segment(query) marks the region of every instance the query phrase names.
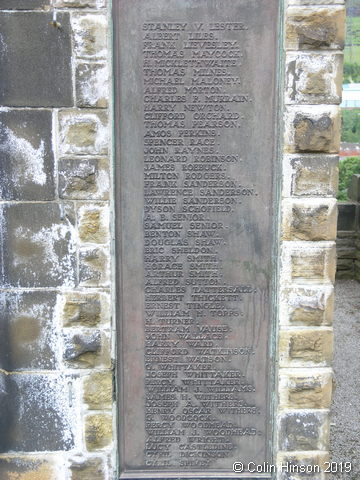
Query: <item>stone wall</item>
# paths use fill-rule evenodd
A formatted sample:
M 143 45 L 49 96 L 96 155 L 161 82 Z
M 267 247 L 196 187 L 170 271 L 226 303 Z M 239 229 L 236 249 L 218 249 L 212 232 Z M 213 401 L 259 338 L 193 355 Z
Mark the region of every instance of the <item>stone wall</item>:
M 110 259 L 111 137 L 109 73 L 110 69 L 109 20 L 105 0 L 55 0 L 54 6 L 47 0 L 0 0 L 0 104 L 1 159 L 0 164 L 1 271 L 0 402 L 1 407 L 0 476 L 1 480 L 92 480 L 115 479 L 113 429 L 113 354 Z
M 338 217 L 337 240 L 337 267 L 336 278 L 343 279 L 355 279 L 360 281 L 360 192 L 360 175 L 353 175 L 351 184 L 348 190 L 348 198 L 351 200 L 347 202 L 339 202 L 338 207 L 339 213 Z
M 0 377 L 1 433 L 0 478 L 6 480 L 115 480 L 117 466 L 113 377 L 115 329 L 112 313 L 115 299 L 111 272 L 112 132 L 111 88 L 108 77 L 111 67 L 110 25 L 111 10 L 104 0 L 47 0 L 0 0 L 0 103 L 0 124 L 1 296 Z M 285 105 L 280 282 L 278 370 L 279 402 L 275 449 L 279 460 L 293 460 L 308 464 L 319 464 L 328 458 L 329 412 L 332 383 L 332 318 L 335 263 L 337 163 L 342 54 L 344 38 L 344 2 L 340 0 L 289 0 L 285 14 Z M 279 478 L 291 478 L 279 473 Z
M 333 300 L 333 288 L 336 266 L 336 251 L 335 247 L 337 207 L 336 200 L 340 130 L 339 104 L 340 104 L 345 11 L 342 0 L 289 0 L 285 19 L 285 111 L 282 204 L 282 238 L 280 274 L 279 336 L 279 396 L 277 445 L 279 461 L 308 465 L 321 465 L 329 459 L 329 410 L 332 392 L 332 371 L 331 367 L 333 335 L 332 326 Z M 279 472 L 280 479 L 299 479 L 300 475 Z M 324 473 L 309 475 L 314 480 L 326 477 Z

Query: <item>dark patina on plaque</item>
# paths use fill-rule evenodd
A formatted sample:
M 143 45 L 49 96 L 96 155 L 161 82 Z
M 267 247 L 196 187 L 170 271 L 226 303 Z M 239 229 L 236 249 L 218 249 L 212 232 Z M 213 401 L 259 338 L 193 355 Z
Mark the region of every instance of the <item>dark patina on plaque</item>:
M 115 28 L 116 135 L 117 152 L 117 240 L 119 336 L 119 451 L 121 478 L 185 478 L 268 477 L 268 472 L 254 469 L 271 459 L 271 424 L 270 391 L 272 387 L 270 344 L 276 258 L 274 254 L 276 215 L 274 187 L 276 104 L 276 73 L 278 42 L 278 0 L 113 0 Z M 232 471 L 233 462 L 242 462 L 245 470 L 240 474 Z

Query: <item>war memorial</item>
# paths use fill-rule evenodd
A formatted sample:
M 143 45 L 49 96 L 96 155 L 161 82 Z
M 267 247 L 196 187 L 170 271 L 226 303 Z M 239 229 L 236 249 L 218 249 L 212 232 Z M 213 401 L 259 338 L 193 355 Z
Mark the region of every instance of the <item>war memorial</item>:
M 340 478 L 351 471 L 350 461 L 333 462 L 329 450 L 333 377 L 333 316 L 336 261 L 338 158 L 340 143 L 340 109 L 346 8 L 343 0 L 27 0 L 0 0 L 0 230 L 1 234 L 0 439 L 0 480 L 228 479 L 325 480 L 331 473 Z

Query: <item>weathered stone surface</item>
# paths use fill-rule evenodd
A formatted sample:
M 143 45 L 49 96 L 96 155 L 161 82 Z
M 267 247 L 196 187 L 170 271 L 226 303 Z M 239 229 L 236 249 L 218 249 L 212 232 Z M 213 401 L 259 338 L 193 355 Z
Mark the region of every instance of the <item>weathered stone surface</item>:
M 60 152 L 62 156 L 75 154 L 82 155 L 92 154 L 99 155 L 103 155 L 107 153 L 108 147 L 108 139 L 107 116 L 106 111 L 82 110 L 64 110 L 59 112 L 60 146 Z
M 69 406 L 69 384 L 73 377 L 28 373 L 7 375 L 1 374 L 0 389 L 2 394 L 4 386 L 6 396 L 1 406 L 6 417 L 0 440 L 0 452 L 17 451 L 28 452 L 68 450 L 74 447 L 73 425 L 75 425 L 76 411 Z
M 55 0 L 55 4 L 57 7 L 86 8 L 95 8 L 97 9 L 102 8 L 106 6 L 106 0 Z
M 70 468 L 71 472 L 71 480 L 105 480 L 105 474 L 104 463 L 101 458 L 93 458 L 81 459 L 73 458 Z
M 74 48 L 75 54 L 78 58 L 89 59 L 106 59 L 107 55 L 107 20 L 105 15 L 97 14 L 81 14 L 72 16 L 72 25 L 74 40 Z
M 306 288 L 300 287 L 286 288 L 281 291 L 280 296 L 280 323 L 290 325 L 317 326 L 332 324 L 332 315 L 334 304 L 334 294 L 333 287 L 329 285 L 307 287 Z
M 41 8 L 49 5 L 50 1 L 51 0 L 0 0 L 0 9 L 3 10 L 28 10 Z
M 337 260 L 337 268 L 338 272 L 342 270 L 348 270 L 352 272 L 354 269 L 354 264 L 355 258 L 349 259 L 345 259 L 341 258 Z
M 335 197 L 338 189 L 338 156 L 332 155 L 314 155 L 304 154 L 302 155 L 291 155 L 285 156 L 284 163 L 283 181 L 284 189 L 284 196 L 326 196 Z
M 55 195 L 54 174 L 54 160 L 52 148 L 52 115 L 50 110 L 11 110 L 7 111 L 0 111 L 0 153 L 1 157 L 0 166 L 0 199 L 5 200 L 53 200 Z
M 280 395 L 280 405 L 282 408 L 299 409 L 325 409 L 330 408 L 332 396 L 332 383 L 333 379 L 331 371 L 325 372 L 322 370 L 316 372 L 313 368 L 310 375 L 308 370 L 293 369 L 287 374 L 282 373 L 280 377 L 279 393 Z
M 356 278 L 355 266 L 354 268 L 347 270 L 337 270 L 336 275 L 336 280 L 344 280 Z
M 306 107 L 289 107 L 285 116 L 285 148 L 287 152 L 292 153 L 300 152 L 303 153 L 320 152 L 329 153 L 338 153 L 340 145 L 340 121 L 339 108 L 335 106 L 308 106 Z
M 75 333 L 69 332 L 64 333 L 64 345 L 65 343 L 64 359 L 68 362 L 75 363 L 83 367 L 94 366 L 96 362 L 96 357 L 99 357 L 102 349 L 102 342 L 100 330 L 94 330 L 96 331 L 80 332 Z
M 348 198 L 356 202 L 360 202 L 360 175 L 358 174 L 354 174 L 351 179 L 351 183 L 349 188 L 348 189 Z
M 109 232 L 110 226 L 109 211 L 108 207 L 100 204 L 85 204 L 79 207 L 78 213 L 79 237 L 81 242 L 86 243 L 90 243 L 103 244 L 108 242 L 109 238 Z
M 110 409 L 112 405 L 113 392 L 112 375 L 112 371 L 105 371 L 103 372 L 97 372 L 93 373 L 84 380 L 83 389 L 84 392 L 83 397 L 84 401 L 88 406 L 89 409 L 93 410 L 97 410 Z
M 344 202 L 338 202 L 338 231 L 355 231 L 357 224 L 356 220 L 358 207 L 356 203 Z
M 107 159 L 89 159 L 61 159 L 59 163 L 59 193 L 61 198 L 68 199 L 85 199 L 108 200 L 110 184 L 109 177 L 109 164 Z
M 61 316 L 64 326 L 78 326 L 82 325 L 88 327 L 96 326 L 101 322 L 109 322 L 109 311 L 106 294 L 94 293 L 71 292 L 63 295 L 60 300 L 61 306 Z
M 6 13 L 2 12 L 0 16 L 0 27 L 3 48 L 0 57 L 0 69 L 2 73 L 0 79 L 0 104 L 9 106 L 53 107 L 71 106 L 73 101 L 71 63 L 71 49 L 70 18 L 68 13 L 58 13 L 57 20 L 61 24 L 61 28 L 57 28 L 51 25 L 52 14 L 45 12 L 20 12 Z
M 337 204 L 336 199 L 310 199 L 298 200 L 287 199 L 283 201 L 282 237 L 286 240 L 304 240 L 311 241 L 336 240 L 337 210 Z
M 103 248 L 86 248 L 84 247 L 80 249 L 80 262 L 79 277 L 80 285 L 85 286 L 105 286 L 109 285 L 110 273 L 110 265 L 108 253 L 108 250 Z
M 105 108 L 108 106 L 109 88 L 108 82 L 109 78 L 109 72 L 106 64 L 96 63 L 78 63 L 76 70 L 76 96 L 77 100 L 76 103 L 78 107 L 90 107 Z
M 27 287 L 48 287 L 71 286 L 75 284 L 76 247 L 74 237 L 75 218 L 73 208 L 71 204 L 39 203 L 3 204 L 0 209 L 0 227 L 2 231 L 3 241 L 1 247 L 1 258 L 3 259 L 2 272 L 0 280 L 2 286 Z
M 0 295 L 0 368 L 8 371 L 40 369 L 50 370 L 57 368 L 57 356 L 59 332 L 54 317 L 54 309 L 56 301 L 56 293 L 36 291 L 17 292 L 3 291 Z
M 323 473 L 328 466 L 328 463 L 324 463 L 330 461 L 328 452 L 317 452 L 299 452 L 293 453 L 279 452 L 277 458 L 277 463 L 285 466 L 278 475 L 278 480 L 324 480 L 324 476 Z
M 355 245 L 351 246 L 340 246 L 337 240 L 337 259 L 338 265 L 340 260 L 347 259 L 354 259 L 356 256 L 357 249 L 356 249 Z
M 355 269 L 354 276 L 355 274 L 354 278 L 358 281 L 360 282 L 360 261 L 355 261 L 355 265 L 354 266 Z
M 324 361 L 330 362 L 332 357 L 332 332 L 327 330 L 323 331 L 318 331 L 313 331 L 296 333 L 291 336 L 290 341 L 290 346 L 289 355 L 291 359 L 301 359 L 305 361 L 309 360 L 317 363 Z
M 311 255 L 307 255 L 305 259 L 300 253 L 292 256 L 292 276 L 294 279 L 299 278 L 312 278 L 320 280 L 324 277 L 324 272 L 325 254 L 321 252 Z
M 342 54 L 330 54 L 288 53 L 286 61 L 286 79 L 285 102 L 289 104 L 337 104 L 341 103 L 342 82 L 342 62 L 343 58 Z
M 101 450 L 105 448 L 110 446 L 112 442 L 112 416 L 107 414 L 93 414 L 87 416 L 85 420 L 85 436 L 86 446 L 89 451 L 94 451 Z
M 56 461 L 49 456 L 44 457 L 34 456 L 0 456 L 0 476 L 1 480 L 58 480 L 58 476 L 61 472 L 60 467 Z
M 280 362 L 281 366 L 300 366 L 307 363 L 311 364 L 315 364 L 319 366 L 326 366 L 331 365 L 333 349 L 333 333 L 331 329 L 313 329 L 303 330 L 283 330 L 280 334 Z
M 333 283 L 335 277 L 336 263 L 336 249 L 334 242 L 323 242 L 323 244 L 318 246 L 315 244 L 301 245 L 297 245 L 293 242 L 283 249 L 283 262 L 284 268 L 282 275 L 285 283 Z
M 288 412 L 283 414 L 280 419 L 279 438 L 279 449 L 287 451 L 327 450 L 329 439 L 329 427 L 328 412 Z
M 289 7 L 287 10 L 286 35 L 286 47 L 291 50 L 326 49 L 343 49 L 345 37 L 345 8 L 340 6 L 327 7 L 315 6 L 313 8 L 301 7 Z

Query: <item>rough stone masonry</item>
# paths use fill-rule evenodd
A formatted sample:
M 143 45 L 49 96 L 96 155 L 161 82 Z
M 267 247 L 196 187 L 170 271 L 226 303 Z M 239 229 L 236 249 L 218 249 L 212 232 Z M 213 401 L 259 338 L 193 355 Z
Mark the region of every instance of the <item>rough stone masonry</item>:
M 0 379 L 1 431 L 0 479 L 8 480 L 115 480 L 117 467 L 115 401 L 113 382 L 115 330 L 112 260 L 112 92 L 110 78 L 112 64 L 111 31 L 111 4 L 103 0 L 0 0 L 0 186 L 1 268 Z M 277 434 L 274 449 L 279 461 L 292 461 L 307 465 L 321 464 L 329 458 L 329 410 L 332 386 L 332 319 L 335 264 L 337 164 L 340 122 L 339 111 L 345 12 L 343 0 L 288 0 L 284 5 L 284 120 L 281 251 L 279 309 Z M 282 473 L 279 480 L 304 478 Z M 313 476 L 313 480 L 325 478 L 323 473 Z M 54 7 L 58 13 L 53 24 Z

